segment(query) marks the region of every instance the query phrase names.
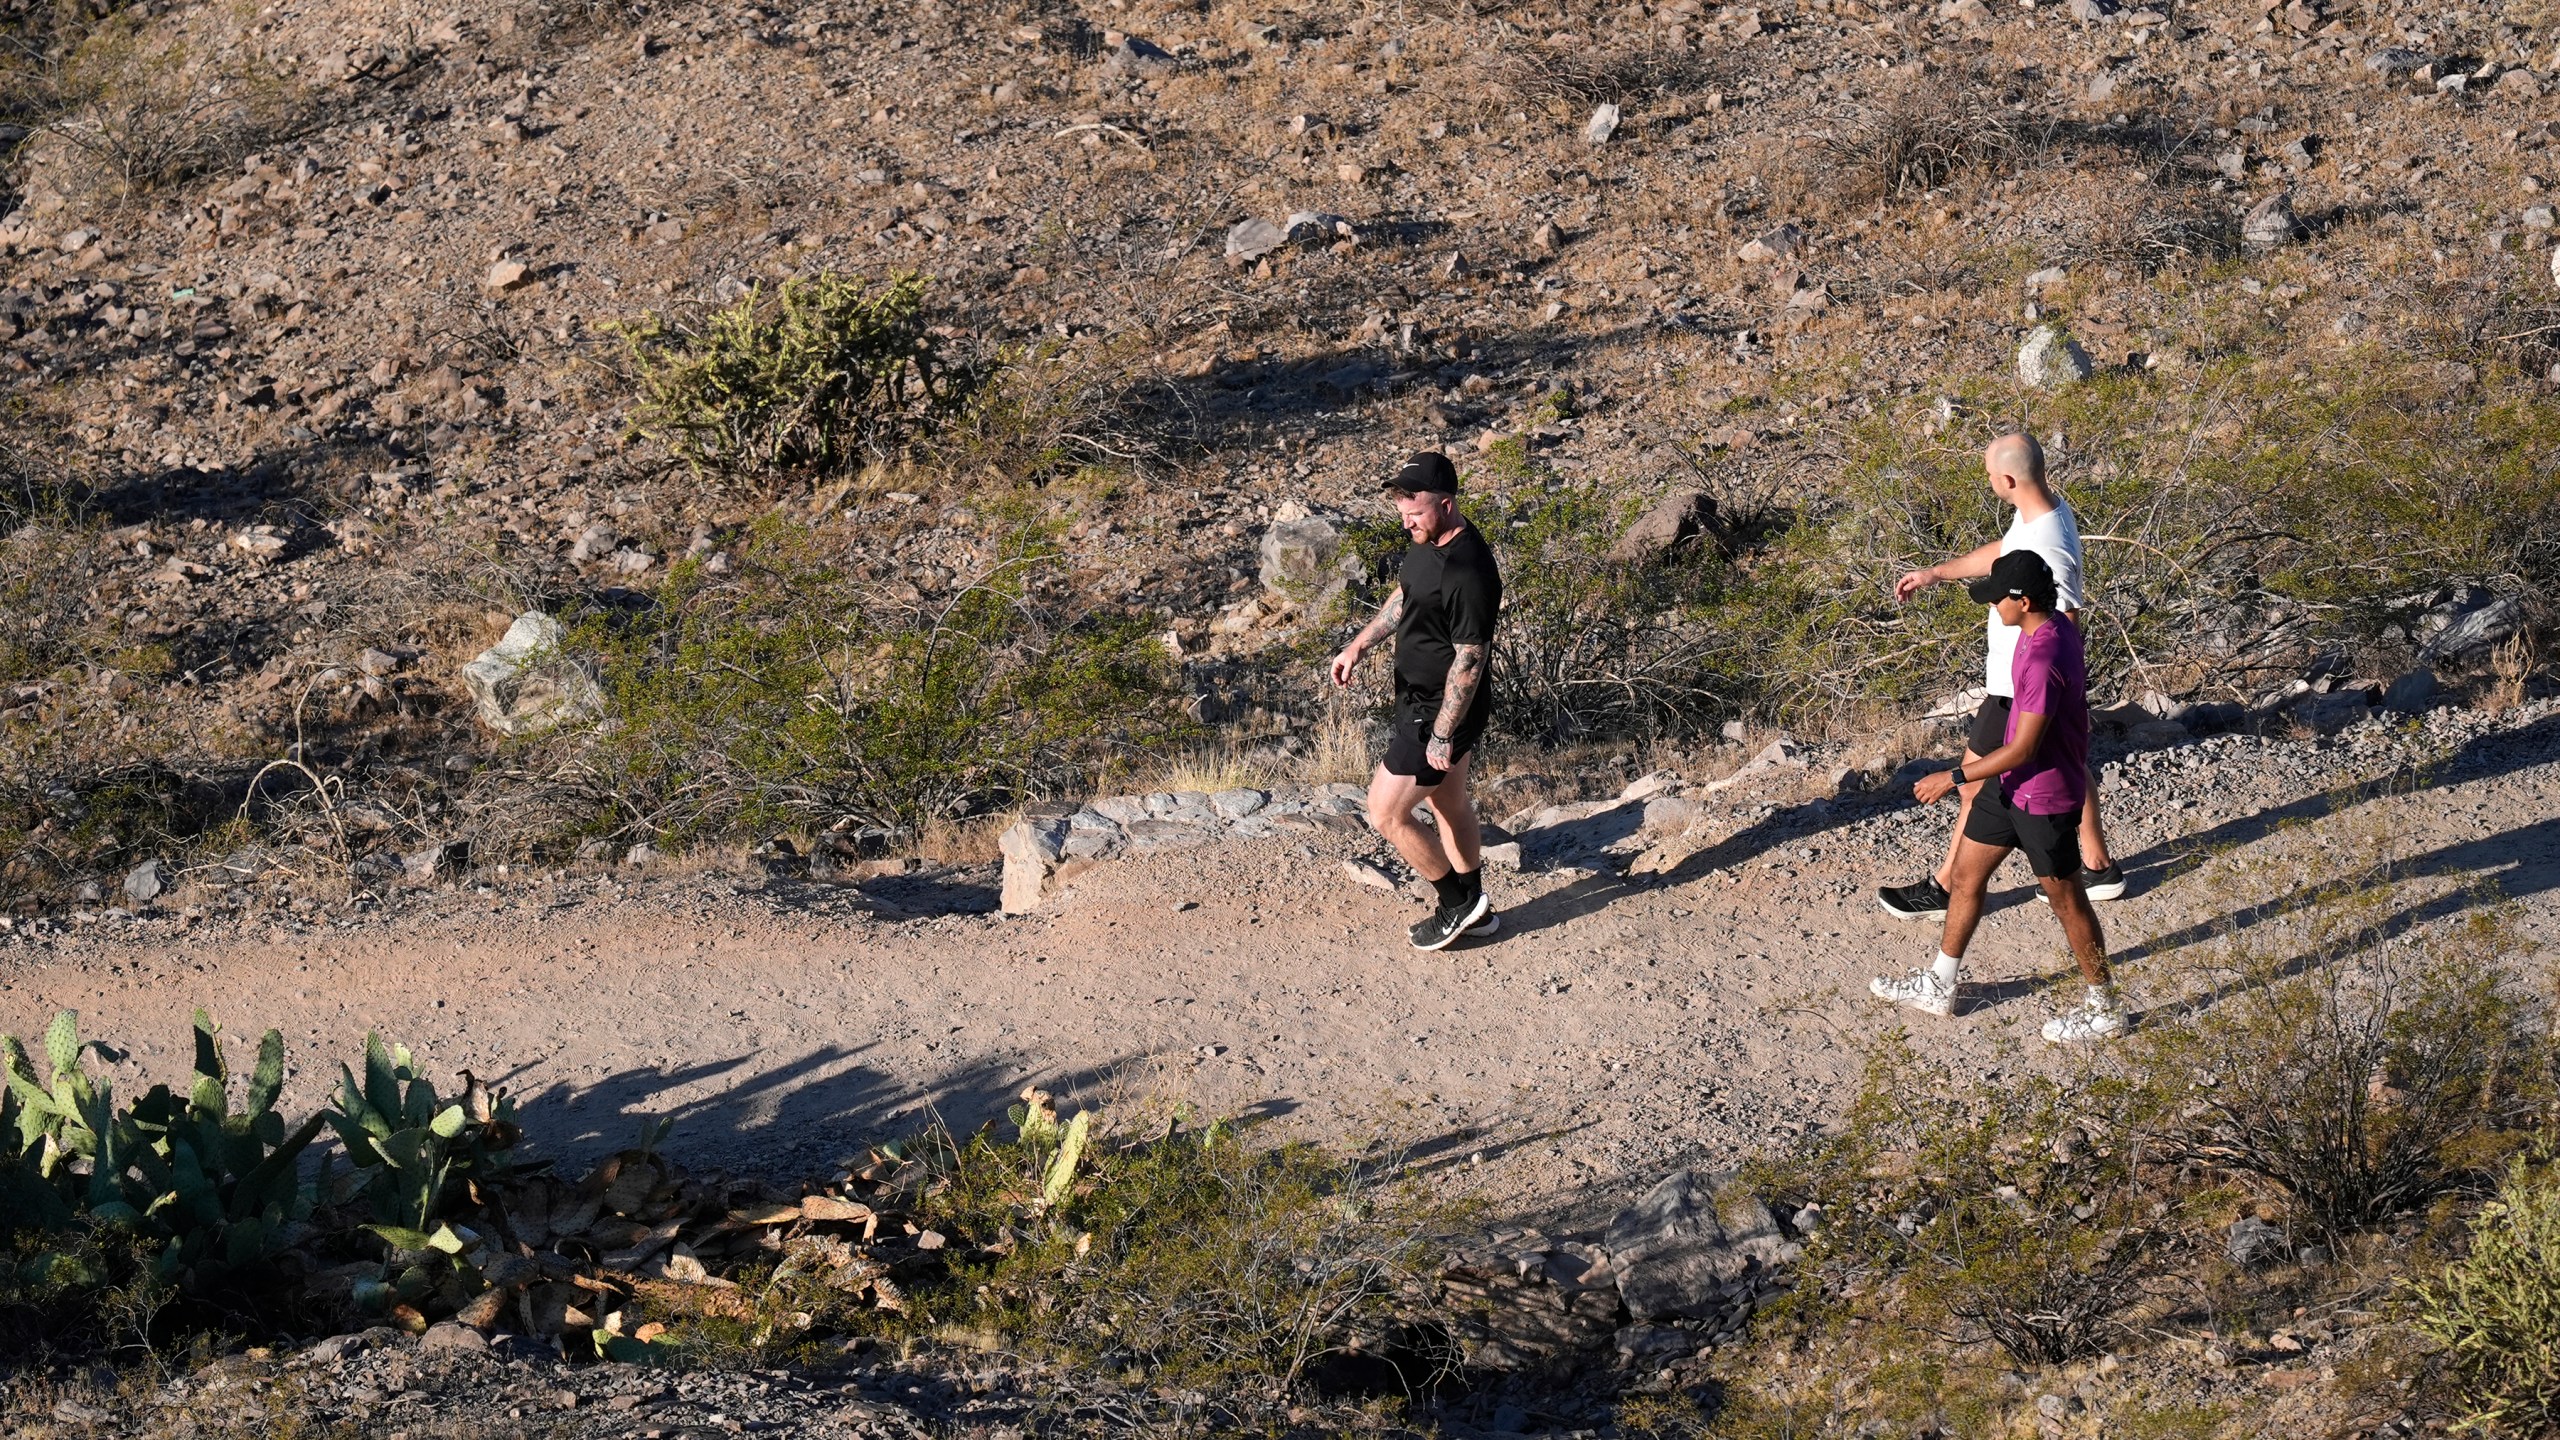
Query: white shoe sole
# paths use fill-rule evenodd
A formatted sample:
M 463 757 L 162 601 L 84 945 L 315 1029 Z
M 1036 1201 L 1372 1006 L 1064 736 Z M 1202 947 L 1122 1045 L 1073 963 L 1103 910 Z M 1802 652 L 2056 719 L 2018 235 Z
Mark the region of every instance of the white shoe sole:
M 1465 918 L 1448 932 L 1447 936 L 1436 943 L 1425 945 L 1417 945 L 1413 948 L 1429 952 L 1435 952 L 1446 948 L 1467 933 L 1469 929 L 1483 921 L 1491 912 L 1489 897 L 1478 894 Z
M 1885 913 L 1898 919 L 1911 920 L 1943 920 L 1947 912 L 1944 908 L 1924 910 L 1909 910 L 1899 909 L 1880 898 L 1878 903 Z
M 1501 916 L 1497 913 L 1488 913 L 1484 919 L 1460 932 L 1466 938 L 1479 938 L 1488 937 L 1498 933 L 1501 926 Z

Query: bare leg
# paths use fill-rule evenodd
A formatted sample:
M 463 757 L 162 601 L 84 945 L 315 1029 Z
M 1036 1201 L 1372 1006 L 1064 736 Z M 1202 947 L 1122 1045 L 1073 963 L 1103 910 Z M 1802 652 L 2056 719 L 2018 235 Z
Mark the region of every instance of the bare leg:
M 1457 869 L 1473 873 L 1482 867 L 1481 822 L 1468 789 L 1472 757 L 1471 753 L 1455 760 L 1439 785 L 1424 793 L 1434 815 L 1443 851 Z
M 2079 848 L 2084 867 L 2091 870 L 2106 869 L 2111 863 L 2100 818 L 2098 798 L 2098 780 L 2095 764 L 2086 767 L 2087 788 L 2079 832 Z
M 1950 869 L 1953 882 L 1947 885 L 1950 901 L 1942 932 L 1941 953 L 1961 960 L 1982 916 L 1989 878 L 2011 852 L 2011 847 L 1992 846 L 1960 835 Z
M 1959 788 L 1960 806 L 1951 835 L 1946 856 L 1932 878 L 1944 889 L 1954 892 L 1957 860 L 1963 843 L 1964 831 L 1973 803 L 1983 784 L 1989 783 L 1988 778 L 1975 780 Z M 1962 763 L 1969 771 L 1972 764 L 1982 758 L 1969 747 L 1963 752 Z
M 2102 928 L 2096 912 L 2086 896 L 2082 879 L 2077 874 L 2071 876 L 2045 878 L 2040 881 L 2054 912 L 2059 919 L 2084 981 L 2093 987 L 2111 983 Z
M 1388 839 L 1405 861 L 1426 881 L 1443 880 L 1453 871 L 1437 832 L 1414 821 L 1412 812 L 1416 804 L 1434 792 L 1418 785 L 1413 777 L 1392 774 L 1381 763 L 1374 771 L 1368 794 L 1368 816 L 1373 826 Z M 1471 834 L 1473 815 L 1469 809 Z

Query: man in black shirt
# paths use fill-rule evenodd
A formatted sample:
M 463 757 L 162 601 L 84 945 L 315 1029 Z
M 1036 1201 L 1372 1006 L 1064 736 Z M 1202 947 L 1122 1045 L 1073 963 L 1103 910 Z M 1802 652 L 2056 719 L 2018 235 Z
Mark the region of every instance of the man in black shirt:
M 1502 589 L 1493 556 L 1481 536 L 1457 511 L 1457 475 L 1445 455 L 1424 452 L 1411 458 L 1386 485 L 1410 540 L 1398 583 L 1376 616 L 1331 662 L 1334 683 L 1348 686 L 1363 654 L 1392 631 L 1395 635 L 1395 721 L 1385 757 L 1373 774 L 1368 796 L 1369 819 L 1439 895 L 1434 913 L 1410 930 L 1414 947 L 1439 951 L 1463 934 L 1490 935 L 1499 927 L 1481 883 L 1481 826 L 1467 791 L 1470 757 L 1490 715 L 1489 652 Z M 1413 820 L 1414 807 L 1429 802 L 1437 831 Z

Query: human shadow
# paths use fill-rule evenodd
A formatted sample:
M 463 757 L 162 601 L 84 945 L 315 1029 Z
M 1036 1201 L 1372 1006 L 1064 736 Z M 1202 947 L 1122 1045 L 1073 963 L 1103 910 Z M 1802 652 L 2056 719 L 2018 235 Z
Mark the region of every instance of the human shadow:
M 2154 844 L 2130 856 L 2117 857 L 2130 878 L 2143 871 L 2149 890 L 2189 872 L 2220 850 L 2250 844 L 2290 824 L 2335 816 L 2376 799 L 2471 781 L 2497 778 L 2527 767 L 2560 759 L 2560 713 L 2514 729 L 2475 737 L 2447 756 L 2432 762 L 2403 764 L 2380 776 L 2343 785 Z
M 901 1078 L 873 1055 L 877 1045 L 825 1045 L 783 1064 L 750 1071 L 762 1058 L 754 1051 L 679 1066 L 639 1065 L 584 1084 L 559 1080 L 518 1099 L 518 1114 L 530 1141 L 553 1159 L 573 1164 L 589 1161 L 635 1142 L 649 1124 L 673 1122 L 664 1150 L 683 1158 L 747 1170 L 802 1173 L 869 1145 L 908 1136 L 938 1124 L 964 1135 L 1002 1116 L 1027 1085 L 1069 1096 L 1101 1087 L 1138 1060 L 1127 1056 L 1084 1067 L 1033 1070 L 993 1057 L 947 1069 L 920 1083 Z M 675 1092 L 715 1083 L 718 1088 L 697 1098 L 674 1099 Z
M 1643 826 L 1643 801 L 1628 801 L 1568 823 L 1531 834 L 1546 836 L 1532 847 L 1524 836 L 1524 853 L 1552 863 L 1603 862 L 1593 873 L 1505 912 L 1505 933 L 1524 935 L 1582 919 L 1626 896 L 1690 884 L 1714 872 L 1745 864 L 1779 845 L 1794 842 L 1871 813 L 1897 807 L 1889 789 L 1853 797 L 1816 799 L 1777 808 L 1724 837 L 1686 855 L 1670 868 L 1648 875 L 1625 874 L 1609 863 L 1618 859 L 1606 847 L 1635 834 Z M 1899 804 L 1914 804 L 1905 790 Z

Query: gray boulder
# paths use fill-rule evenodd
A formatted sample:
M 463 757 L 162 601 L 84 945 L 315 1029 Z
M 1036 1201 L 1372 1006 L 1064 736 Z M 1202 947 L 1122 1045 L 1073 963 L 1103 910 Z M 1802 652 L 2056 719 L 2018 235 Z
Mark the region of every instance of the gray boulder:
M 501 640 L 464 666 L 460 675 L 474 698 L 479 721 L 500 734 L 512 737 L 536 734 L 563 724 L 597 719 L 603 712 L 604 696 L 595 679 L 582 664 L 562 651 L 564 631 L 557 619 L 538 610 L 520 614 Z
M 1672 1174 L 1612 1221 L 1604 1243 L 1623 1303 L 1636 1321 L 1727 1319 L 1763 1287 L 1762 1276 L 1796 1260 L 1802 1248 L 1785 1239 L 1764 1203 L 1729 1175 L 1705 1175 L 1687 1169 Z
M 2321 735 L 2335 734 L 2365 719 L 2370 714 L 2374 697 L 2371 692 L 2361 688 L 2349 688 L 2310 698 L 2299 707 L 2298 715 L 2312 730 Z
M 2292 206 L 2289 193 L 2279 192 L 2254 205 L 2242 221 L 2242 239 L 2249 245 L 2260 249 L 2274 248 L 2290 242 L 2300 234 L 2302 226 Z
M 2085 349 L 2054 325 L 2039 325 L 2021 346 L 2017 356 L 2018 375 L 2023 383 L 2042 389 L 2085 381 L 2095 373 L 2095 366 Z
M 2432 707 L 2437 694 L 2438 683 L 2432 671 L 2423 666 L 2403 674 L 2392 681 L 2384 692 L 2382 703 L 2385 708 L 2404 714 L 2422 713 Z
M 122 892 L 128 902 L 138 908 L 148 904 L 162 893 L 165 887 L 162 864 L 158 859 L 149 859 L 142 862 L 129 871 L 122 884 Z
M 2475 606 L 2446 614 L 2446 607 L 2438 607 L 2429 614 L 2428 623 L 2441 625 L 2422 646 L 2421 660 L 2463 661 L 2480 655 L 2511 638 L 2521 627 L 2525 616 L 2521 600 L 2513 596 L 2497 596 Z
M 2281 1228 L 2255 1217 L 2244 1217 L 2232 1224 L 2226 1233 L 2226 1257 L 2235 1265 L 2252 1268 L 2284 1259 L 2292 1252 L 2290 1243 Z
M 1329 521 L 1316 515 L 1277 520 L 1267 529 L 1261 543 L 1259 579 L 1266 589 L 1303 601 L 1323 595 L 1342 583 L 1341 564 L 1344 554 L 1340 531 Z
M 1250 262 L 1288 243 L 1288 233 L 1272 222 L 1255 216 L 1239 222 L 1229 229 L 1225 239 L 1225 254 L 1231 261 Z
M 1620 563 L 1643 563 L 1659 559 L 1681 544 L 1711 530 L 1717 515 L 1712 497 L 1702 490 L 1686 490 L 1665 497 L 1624 532 L 1612 548 L 1609 558 Z
M 1106 68 L 1114 73 L 1134 77 L 1148 77 L 1170 73 L 1179 68 L 1179 59 L 1161 46 L 1139 37 L 1129 36 L 1109 54 L 1105 61 Z

